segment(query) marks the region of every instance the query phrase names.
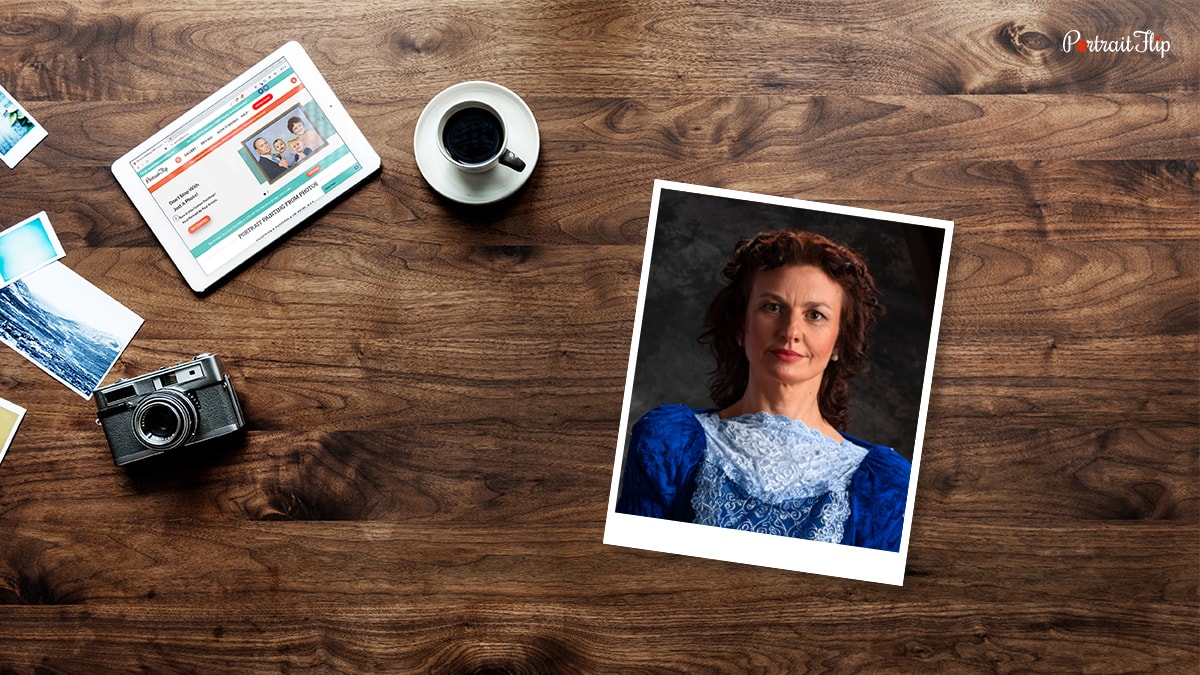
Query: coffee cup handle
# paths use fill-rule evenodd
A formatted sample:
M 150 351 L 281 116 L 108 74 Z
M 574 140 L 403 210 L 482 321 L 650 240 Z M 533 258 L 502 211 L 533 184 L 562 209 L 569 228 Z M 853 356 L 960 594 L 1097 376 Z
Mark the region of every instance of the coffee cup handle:
M 524 170 L 526 166 L 525 162 L 523 160 L 510 150 L 506 149 L 502 154 L 499 160 L 499 163 L 516 171 L 520 172 Z

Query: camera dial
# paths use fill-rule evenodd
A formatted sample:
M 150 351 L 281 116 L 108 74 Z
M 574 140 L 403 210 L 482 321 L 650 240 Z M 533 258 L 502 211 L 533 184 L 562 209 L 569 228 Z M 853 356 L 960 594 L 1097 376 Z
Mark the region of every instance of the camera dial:
M 187 394 L 168 388 L 159 390 L 148 395 L 139 402 L 134 411 L 132 422 L 134 432 L 140 442 L 147 447 L 165 451 L 179 447 L 189 440 L 195 432 L 198 416 L 195 404 Z

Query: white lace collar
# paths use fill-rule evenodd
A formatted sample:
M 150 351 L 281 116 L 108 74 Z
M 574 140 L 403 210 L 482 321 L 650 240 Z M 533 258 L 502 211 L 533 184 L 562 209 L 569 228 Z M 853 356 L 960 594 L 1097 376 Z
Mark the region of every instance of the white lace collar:
M 696 417 L 704 429 L 707 440 L 707 456 L 719 466 L 730 479 L 748 493 L 764 502 L 776 504 L 788 500 L 813 497 L 835 490 L 844 490 L 851 476 L 867 453 L 867 449 L 848 441 L 837 442 L 803 423 L 784 416 L 760 412 L 721 420 L 715 412 L 697 412 Z

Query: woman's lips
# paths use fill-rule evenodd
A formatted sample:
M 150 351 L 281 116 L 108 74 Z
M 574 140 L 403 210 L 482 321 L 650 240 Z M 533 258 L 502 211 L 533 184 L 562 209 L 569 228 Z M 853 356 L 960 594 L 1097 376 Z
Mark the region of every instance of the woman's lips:
M 778 359 L 789 363 L 801 360 L 806 357 L 800 353 L 785 349 L 776 349 L 771 351 Z

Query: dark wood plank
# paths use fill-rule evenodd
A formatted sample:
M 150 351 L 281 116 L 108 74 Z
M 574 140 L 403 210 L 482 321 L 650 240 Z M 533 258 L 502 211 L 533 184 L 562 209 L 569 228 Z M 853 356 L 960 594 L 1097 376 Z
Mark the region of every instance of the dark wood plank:
M 385 168 L 368 189 L 350 196 L 321 222 L 338 222 L 336 229 L 312 227 L 304 235 L 336 243 L 380 242 L 372 226 L 387 227 L 390 241 L 441 244 L 451 230 L 483 245 L 642 243 L 651 181 L 662 178 L 951 219 L 963 227 L 984 226 L 1037 235 L 1090 233 L 1092 237 L 1195 236 L 1200 146 L 1192 121 L 1200 117 L 1200 96 L 1174 94 L 1159 96 L 856 97 L 711 99 L 688 103 L 549 98 L 531 100 L 543 131 L 540 168 L 518 198 L 491 210 L 453 208 L 428 188 L 411 159 L 411 135 L 422 101 L 414 99 L 395 105 L 360 106 L 352 112 L 385 156 Z M 112 161 L 177 112 L 165 104 L 145 104 L 128 113 L 123 105 L 58 103 L 36 115 L 55 132 L 13 177 L 11 207 L 16 214 L 48 208 L 68 246 L 158 246 L 107 169 Z M 880 150 L 879 137 L 895 137 L 905 152 L 894 155 Z
M 510 672 L 514 673 L 688 670 L 736 671 L 846 668 L 853 671 L 986 672 L 1011 668 L 1033 673 L 1055 673 L 1077 668 L 1076 650 L 1087 651 L 1089 663 L 1116 665 L 1125 672 L 1189 672 L 1196 654 L 1174 636 L 1188 631 L 1191 623 L 1175 605 L 1104 603 L 1100 609 L 1077 601 L 1034 601 L 1014 606 L 986 601 L 927 606 L 897 601 L 871 610 L 851 601 L 850 606 L 739 607 L 728 610 L 726 629 L 711 630 L 711 607 L 672 600 L 669 611 L 647 611 L 645 603 L 653 598 L 635 597 L 602 604 L 566 603 L 500 604 L 476 601 L 429 605 L 415 589 L 411 595 L 381 606 L 313 605 L 270 612 L 234 601 L 218 612 L 205 605 L 110 608 L 17 608 L 0 636 L 18 666 L 51 670 L 83 668 L 91 672 L 186 670 L 198 663 L 236 672 L 308 669 L 343 672 L 390 670 L 429 672 Z M 47 624 L 61 627 L 53 637 L 37 630 Z M 916 612 L 929 617 L 915 624 L 909 619 Z M 1113 641 L 1115 629 L 1132 639 Z M 144 634 L 156 636 L 148 647 L 140 637 Z
M 525 96 L 549 89 L 585 95 L 646 95 L 749 94 L 781 91 L 870 94 L 1130 93 L 1196 91 L 1200 26 L 1187 0 L 1115 0 L 1098 13 L 1093 2 L 1065 0 L 1048 11 L 1020 7 L 1000 8 L 983 0 L 955 3 L 936 1 L 897 8 L 868 3 L 741 3 L 655 1 L 599 3 L 582 0 L 553 4 L 534 1 L 413 3 L 395 7 L 349 6 L 340 14 L 350 27 L 331 32 L 326 7 L 294 2 L 284 27 L 274 7 L 250 7 L 228 0 L 192 7 L 186 12 L 144 11 L 141 3 L 87 0 L 53 11 L 23 4 L 7 9 L 0 19 L 21 40 L 0 75 L 34 97 L 61 100 L 109 99 L 139 101 L 169 92 L 202 97 L 288 38 L 307 43 L 349 100 L 380 100 L 418 88 L 426 99 L 467 74 L 510 81 Z M 1153 30 L 1172 44 L 1164 58 L 1152 53 L 1064 53 L 1063 35 L 1074 28 L 1090 39 L 1122 40 L 1137 30 Z
M 1087 662 L 1127 671 L 1186 671 L 1194 661 L 1194 648 L 1178 638 L 1194 625 L 1187 608 L 1195 594 L 1195 580 L 1180 585 L 1189 563 L 1180 556 L 1164 570 L 1162 552 L 1186 550 L 1195 543 L 1192 528 L 1157 526 L 989 527 L 933 522 L 923 550 L 914 549 L 910 585 L 899 589 L 599 546 L 579 533 L 461 528 L 454 531 L 366 526 L 217 528 L 193 531 L 204 557 L 162 547 L 163 539 L 145 528 L 118 526 L 106 539 L 106 561 L 89 561 L 57 527 L 19 545 L 39 572 L 19 589 L 34 607 L 6 607 L 0 642 L 16 667 L 111 669 L 185 669 L 197 663 L 255 670 L 300 667 L 346 670 L 370 669 L 556 671 L 667 668 L 734 670 L 832 667 L 869 670 L 990 671 L 999 667 L 1046 673 L 1077 668 L 1083 651 Z M 720 626 L 713 626 L 712 607 L 733 592 L 741 601 L 724 609 Z M 370 555 L 350 555 L 346 544 L 360 541 Z M 216 609 L 207 598 L 235 590 Z M 725 582 L 717 590 L 707 581 L 715 574 Z M 198 577 L 182 584 L 180 569 Z M 53 636 L 37 627 L 58 626 Z M 1123 599 L 1112 603 L 1115 586 Z
M 875 163 L 902 160 L 910 162 L 985 160 L 1195 160 L 1200 144 L 1191 129 L 1200 110 L 1200 94 L 1129 95 L 919 96 L 714 96 L 699 98 L 592 98 L 557 95 L 526 96 L 541 129 L 541 161 L 560 170 L 535 174 L 538 179 L 612 179 L 605 167 L 622 160 L 659 167 L 701 161 L 740 165 L 789 161 L 803 155 L 805 168 L 822 166 L 827 171 L 863 171 Z M 175 97 L 142 103 L 131 109 L 119 102 L 62 102 L 30 103 L 30 111 L 53 133 L 21 171 L 70 171 L 68 178 L 104 179 L 76 169 L 107 166 L 143 139 L 147 130 L 157 129 L 200 101 L 200 96 L 181 109 Z M 413 95 L 396 102 L 352 104 L 349 110 L 386 159 L 397 156 L 384 175 L 413 176 L 415 185 L 425 187 L 412 160 L 412 132 L 427 97 Z M 895 138 L 895 145 L 877 143 L 880 137 Z
M 543 419 L 526 425 L 500 420 L 399 427 L 395 431 L 251 432 L 245 438 L 168 462 L 127 469 L 114 467 L 99 429 L 83 418 L 70 440 L 35 426 L 5 460 L 6 486 L 0 493 L 0 511 L 17 526 L 99 516 L 115 522 L 290 520 L 420 523 L 551 523 L 565 528 L 600 524 L 607 502 L 616 442 L 616 424 Z M 920 467 L 915 513 L 923 519 L 1014 525 L 1032 518 L 1049 523 L 1085 521 L 1169 521 L 1196 525 L 1200 491 L 1193 477 L 1200 470 L 1195 429 L 1188 424 L 1150 428 L 1130 425 L 1099 431 L 1062 422 L 991 423 L 966 419 L 958 423 L 930 424 Z
M 385 428 L 389 425 L 470 420 L 481 414 L 528 421 L 547 414 L 594 419 L 619 412 L 628 351 L 594 347 L 628 343 L 636 299 L 636 247 L 608 247 L 577 252 L 569 247 L 339 246 L 290 240 L 209 298 L 187 294 L 159 248 L 98 249 L 73 267 L 116 297 L 137 299 L 128 305 L 148 320 L 112 376 L 133 376 L 221 346 L 256 429 L 300 423 L 312 428 Z M 1195 380 L 1200 306 L 1194 293 L 1200 278 L 1197 250 L 1188 240 L 1148 242 L 1032 241 L 1006 237 L 974 237 L 967 233 L 956 240 L 947 294 L 934 407 L 953 397 L 958 416 L 1022 415 L 1036 419 L 1068 418 L 1102 424 L 1109 418 L 1178 424 L 1193 421 L 1198 398 Z M 28 401 L 63 419 L 86 419 L 90 405 L 48 386 L 43 400 L 35 389 Z M 15 384 L 46 385 L 49 377 L 11 353 L 7 371 Z M 1154 367 L 1109 369 L 1128 353 Z M 339 279 L 348 269 L 362 275 L 357 281 Z
M 948 96 L 904 96 L 788 95 L 596 98 L 558 93 L 524 94 L 539 123 L 545 159 L 565 164 L 566 177 L 622 178 L 598 170 L 607 162 L 626 160 L 632 168 L 640 161 L 687 160 L 750 163 L 788 161 L 804 156 L 806 165 L 849 161 L 855 168 L 886 160 L 932 160 L 1195 159 L 1200 143 L 1191 132 L 1200 104 L 1197 93 L 1163 93 L 1157 94 Z M 27 166 L 52 166 L 57 171 L 107 165 L 146 137 L 148 130 L 159 129 L 205 98 L 173 95 L 129 106 L 121 102 L 60 100 L 29 103 L 30 111 L 53 133 Z M 413 128 L 426 101 L 440 90 L 392 101 L 347 104 L 357 123 L 386 158 L 408 158 L 387 168 L 419 178 L 411 159 Z M 895 138 L 905 151 L 896 154 L 878 143 L 880 137 Z M 540 172 L 538 177 L 553 178 L 556 172 Z
M 673 600 L 681 610 L 725 605 L 733 594 L 745 612 L 781 613 L 795 619 L 805 616 L 807 606 L 850 616 L 855 605 L 867 615 L 887 611 L 892 603 L 951 609 L 956 602 L 1025 605 L 1102 603 L 1108 600 L 1185 608 L 1193 602 L 1199 581 L 1186 575 L 1197 548 L 1194 523 L 1103 522 L 995 524 L 984 531 L 971 522 L 926 511 L 914 531 L 905 587 L 893 587 L 601 545 L 599 519 L 553 522 L 552 518 L 521 517 L 470 523 L 436 516 L 397 523 L 364 522 L 360 519 L 335 522 L 189 522 L 180 517 L 87 520 L 82 527 L 50 518 L 14 534 L 0 563 L 0 605 L 76 605 L 98 609 L 114 604 L 131 609 L 199 605 L 222 588 L 238 592 L 224 601 L 234 608 L 269 603 L 288 611 L 316 605 L 458 604 L 475 601 L 512 605 L 532 602 L 626 606 L 649 615 L 654 607 Z

